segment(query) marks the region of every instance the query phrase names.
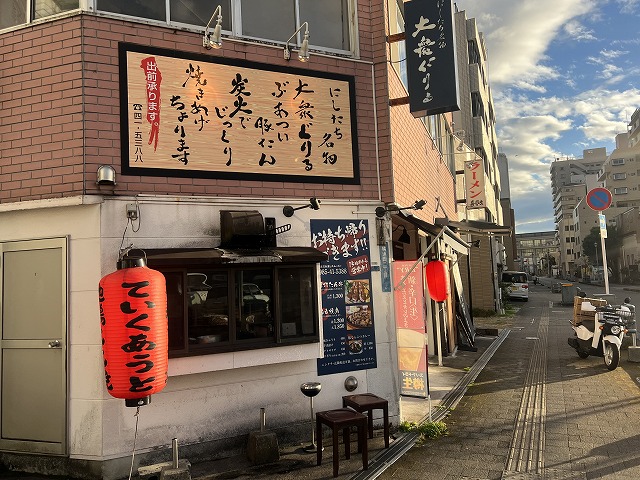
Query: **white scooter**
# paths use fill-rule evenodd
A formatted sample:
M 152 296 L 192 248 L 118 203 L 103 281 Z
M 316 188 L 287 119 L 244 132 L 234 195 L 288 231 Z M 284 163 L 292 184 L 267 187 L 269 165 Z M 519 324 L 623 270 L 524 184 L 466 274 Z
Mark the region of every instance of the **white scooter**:
M 589 301 L 583 301 L 581 305 L 582 312 L 593 312 L 593 321 L 587 320 L 577 323 L 571 323 L 576 336 L 568 338 L 568 344 L 573 347 L 581 358 L 586 358 L 590 355 L 602 356 L 608 370 L 615 370 L 619 364 L 622 340 L 626 332 L 626 325 L 634 320 L 635 307 L 629 303 L 630 299 L 626 298 L 624 304 L 616 307 L 609 305 L 598 307 L 593 306 Z

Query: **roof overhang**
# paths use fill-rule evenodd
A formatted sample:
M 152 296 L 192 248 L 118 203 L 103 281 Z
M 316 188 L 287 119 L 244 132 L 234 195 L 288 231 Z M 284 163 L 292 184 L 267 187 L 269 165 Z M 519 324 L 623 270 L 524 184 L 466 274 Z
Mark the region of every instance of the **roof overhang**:
M 185 264 L 196 263 L 200 265 L 222 265 L 268 263 L 284 263 L 288 264 L 305 263 L 317 263 L 328 259 L 326 254 L 312 247 L 269 247 L 258 249 L 234 249 L 212 248 L 178 248 L 156 249 L 144 249 L 150 265 L 157 266 L 174 266 L 181 263 Z
M 467 255 L 470 245 L 463 240 L 454 232 L 445 225 L 445 226 L 432 225 L 427 222 L 401 211 L 397 215 L 404 220 L 416 226 L 417 228 L 434 237 L 440 235 L 444 242 L 454 250 L 459 253 Z
M 435 218 L 435 224 L 442 227 L 446 226 L 452 230 L 467 233 L 485 235 L 512 235 L 512 228 L 507 226 L 501 226 L 494 223 L 474 220 L 452 221 L 447 218 Z

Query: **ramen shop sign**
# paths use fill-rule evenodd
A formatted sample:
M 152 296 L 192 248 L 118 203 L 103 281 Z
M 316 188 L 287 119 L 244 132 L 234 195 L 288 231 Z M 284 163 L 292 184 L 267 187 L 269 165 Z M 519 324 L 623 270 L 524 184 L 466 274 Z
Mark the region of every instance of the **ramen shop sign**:
M 357 170 L 354 77 L 200 55 L 180 54 L 171 51 L 127 44 L 120 44 L 122 150 L 123 174 L 143 175 L 220 178 L 247 180 L 356 184 L 359 180 Z

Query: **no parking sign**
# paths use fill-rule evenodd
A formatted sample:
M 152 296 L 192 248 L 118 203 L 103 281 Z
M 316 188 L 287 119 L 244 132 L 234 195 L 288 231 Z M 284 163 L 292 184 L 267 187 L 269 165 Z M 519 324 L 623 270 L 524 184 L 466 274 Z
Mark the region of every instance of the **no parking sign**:
M 612 195 L 610 191 L 605 188 L 599 187 L 590 190 L 587 194 L 586 200 L 589 207 L 596 211 L 602 211 L 608 209 L 612 202 Z

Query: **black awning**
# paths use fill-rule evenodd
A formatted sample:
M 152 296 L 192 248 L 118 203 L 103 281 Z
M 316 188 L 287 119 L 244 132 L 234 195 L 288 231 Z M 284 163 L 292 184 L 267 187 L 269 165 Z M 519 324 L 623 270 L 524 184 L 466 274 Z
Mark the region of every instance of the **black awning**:
M 272 248 L 252 249 L 193 248 L 144 249 L 150 265 L 159 266 L 175 266 L 181 263 L 187 264 L 192 263 L 217 265 L 267 263 L 317 263 L 328 259 L 327 255 L 313 247 L 270 247 Z
M 411 215 L 406 214 L 401 211 L 397 215 L 404 220 L 414 225 L 421 230 L 434 237 L 440 234 L 440 233 L 444 226 L 433 225 Z M 452 248 L 458 252 L 466 255 L 468 252 L 469 245 L 450 230 L 446 229 L 442 237 L 445 242 Z
M 446 226 L 452 229 L 462 232 L 475 234 L 494 235 L 511 235 L 512 231 L 511 227 L 499 225 L 495 223 L 474 220 L 452 221 L 446 218 L 435 218 L 435 224 L 442 226 Z

